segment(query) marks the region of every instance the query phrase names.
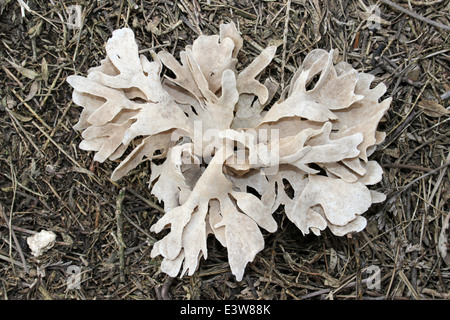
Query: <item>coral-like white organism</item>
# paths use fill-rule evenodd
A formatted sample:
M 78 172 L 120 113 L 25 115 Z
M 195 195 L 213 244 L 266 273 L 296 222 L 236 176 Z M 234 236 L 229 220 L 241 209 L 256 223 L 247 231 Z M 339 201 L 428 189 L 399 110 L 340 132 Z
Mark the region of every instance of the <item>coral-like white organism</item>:
M 363 230 L 367 220 L 361 216 L 372 204 L 384 200 L 384 194 L 369 190 L 367 186 L 381 181 L 382 170 L 378 163 L 367 159 L 386 135 L 377 131 L 377 125 L 390 104 L 391 98 L 378 102 L 387 89 L 383 83 L 371 88 L 374 76 L 356 71 L 346 62 L 336 63 L 337 52 L 317 49 L 309 53 L 278 101 L 270 105 L 279 85 L 269 77 L 263 84 L 258 79 L 275 55 L 276 47 L 268 47 L 241 71 L 236 70 L 238 53 L 244 43 L 234 24 L 221 24 L 220 35 L 201 36 L 179 53 L 179 61 L 166 51 L 152 54 L 152 62 L 139 53 L 133 32 L 126 28 L 114 31 L 106 46 L 107 56 L 98 67 L 89 69 L 87 77 L 72 75 L 67 80 L 74 89 L 73 101 L 84 108 L 75 129 L 83 130 L 80 149 L 96 151 L 94 160 L 101 162 L 120 158 L 129 147 L 130 152 L 112 173 L 112 180 L 120 179 L 143 160 L 164 159 L 159 165 L 152 162 L 150 183 L 152 194 L 164 203 L 166 214 L 150 229 L 157 233 L 168 227 L 171 231 L 153 246 L 152 257 L 163 256 L 161 270 L 172 276 L 195 273 L 200 258 L 207 258 L 207 236 L 212 233 L 227 250 L 230 267 L 237 280 L 241 280 L 246 266 L 265 245 L 260 228 L 274 233 L 278 226 L 272 215 L 282 204 L 287 217 L 305 234 L 312 232 L 318 236 L 327 226 L 336 236 Z M 161 77 L 163 66 L 171 71 L 171 76 Z

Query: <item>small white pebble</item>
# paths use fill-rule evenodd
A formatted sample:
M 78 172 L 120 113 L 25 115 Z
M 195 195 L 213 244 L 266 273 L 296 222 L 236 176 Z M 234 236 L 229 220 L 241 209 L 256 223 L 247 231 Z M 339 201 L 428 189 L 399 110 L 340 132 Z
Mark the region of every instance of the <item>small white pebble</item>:
M 56 234 L 51 231 L 42 230 L 41 232 L 37 233 L 32 236 L 27 238 L 27 242 L 32 252 L 31 252 L 33 256 L 38 257 L 43 253 L 51 248 L 55 243 L 56 238 Z

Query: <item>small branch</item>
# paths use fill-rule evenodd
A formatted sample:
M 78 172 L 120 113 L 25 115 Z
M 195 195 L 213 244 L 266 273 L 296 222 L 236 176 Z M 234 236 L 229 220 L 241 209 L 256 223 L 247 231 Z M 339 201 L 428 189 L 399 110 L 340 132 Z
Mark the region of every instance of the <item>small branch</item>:
M 432 169 L 420 166 L 411 165 L 395 163 L 386 163 L 388 164 L 383 164 L 382 167 L 390 168 L 407 169 L 412 170 L 416 170 L 428 172 L 432 171 Z
M 400 193 L 405 191 L 408 189 L 417 182 L 443 169 L 450 165 L 450 161 L 448 161 L 441 166 L 435 169 L 434 169 L 427 173 L 413 180 L 405 186 L 404 186 L 400 192 Z
M 11 91 L 19 100 L 28 110 L 48 131 L 51 131 L 52 128 L 42 119 L 28 103 L 13 89 Z
M 401 194 L 407 190 L 417 182 L 449 166 L 450 166 L 450 162 L 448 159 L 444 164 L 439 167 L 428 172 L 413 180 L 409 183 L 401 188 L 400 190 L 393 192 L 391 196 L 390 195 L 390 199 L 387 203 L 391 203 Z
M 446 31 L 450 31 L 450 26 L 445 25 L 441 23 L 434 21 L 428 18 L 424 17 L 397 4 L 389 0 L 381 0 L 381 2 L 394 8 L 397 10 L 402 12 L 418 20 L 422 21 L 435 27 Z
M 145 198 L 140 195 L 135 191 L 134 190 L 129 188 L 128 191 L 151 207 L 157 210 L 162 213 L 165 213 L 165 210 L 159 206 L 155 203 Z
M 116 200 L 116 218 L 117 232 L 117 236 L 119 248 L 119 266 L 120 278 L 120 282 L 125 282 L 125 249 L 126 247 L 123 238 L 123 222 L 122 205 L 125 195 L 126 189 L 122 188 L 119 193 Z
M 22 265 L 21 265 L 24 269 L 26 273 L 29 273 L 28 267 L 23 253 L 22 251 L 19 243 L 12 226 L 11 216 L 11 214 L 9 220 L 4 210 L 2 205 L 0 203 L 0 210 L 3 218 L 9 229 L 10 233 L 11 236 L 15 244 L 21 260 L 22 261 Z M 10 258 L 10 262 L 13 263 L 18 264 L 13 260 L 11 256 Z
M 286 55 L 287 35 L 289 27 L 289 19 L 290 13 L 291 1 L 289 0 L 288 1 L 286 5 L 286 15 L 284 28 L 283 37 L 283 49 L 282 54 L 281 75 L 281 89 L 284 89 L 285 85 L 284 80 L 284 71 L 286 64 Z

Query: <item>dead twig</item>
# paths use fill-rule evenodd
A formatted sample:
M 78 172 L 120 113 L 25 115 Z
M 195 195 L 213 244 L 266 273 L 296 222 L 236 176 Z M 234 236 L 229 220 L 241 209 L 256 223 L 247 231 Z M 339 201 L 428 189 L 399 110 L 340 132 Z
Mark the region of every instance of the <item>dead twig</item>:
M 391 194 L 390 198 L 392 199 L 388 202 L 391 202 L 414 185 L 414 184 L 431 175 L 443 169 L 444 169 L 450 165 L 450 161 L 447 160 L 445 163 L 437 168 L 430 171 L 413 180 L 406 185 L 402 187 L 401 188 L 401 189 Z
M 382 2 L 396 9 L 397 10 L 402 12 L 414 18 L 424 22 L 433 26 L 437 28 L 442 29 L 446 31 L 450 31 L 450 26 L 445 25 L 439 22 L 434 21 L 428 18 L 424 17 L 397 4 L 389 0 L 379 0 Z
M 289 17 L 290 15 L 291 1 L 289 0 L 288 1 L 286 5 L 286 15 L 284 28 L 283 35 L 283 49 L 282 54 L 281 75 L 281 89 L 284 89 L 285 85 L 285 81 L 284 79 L 285 75 L 286 57 L 287 35 L 289 28 Z
M 25 272 L 27 273 L 29 272 L 27 264 L 25 258 L 18 240 L 12 227 L 12 215 L 10 215 L 9 220 L 6 214 L 2 205 L 0 203 L 0 211 L 4 220 L 8 227 L 9 228 L 10 236 L 13 240 L 20 257 L 22 264 L 21 266 L 23 267 Z M 10 262 L 14 263 L 14 261 L 11 256 L 10 258 Z
M 391 168 L 407 169 L 412 170 L 416 170 L 428 172 L 432 171 L 432 169 L 420 166 L 411 165 L 396 163 L 385 163 L 387 164 L 382 164 L 382 167 Z
M 120 282 L 123 283 L 125 282 L 125 250 L 126 246 L 123 239 L 123 223 L 122 206 L 126 193 L 126 189 L 122 188 L 119 193 L 116 200 L 116 211 L 115 211 L 117 231 L 117 237 L 119 249 L 119 262 Z
M 413 185 L 417 182 L 439 171 L 445 168 L 450 165 L 450 161 L 446 161 L 444 164 L 437 168 L 432 170 L 429 172 L 413 180 L 405 186 L 398 192 L 401 193 L 407 190 Z

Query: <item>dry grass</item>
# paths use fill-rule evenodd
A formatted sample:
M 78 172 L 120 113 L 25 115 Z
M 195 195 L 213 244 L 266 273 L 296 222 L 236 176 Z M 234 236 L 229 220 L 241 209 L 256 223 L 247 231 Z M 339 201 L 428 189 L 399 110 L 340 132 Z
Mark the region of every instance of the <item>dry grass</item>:
M 379 30 L 370 31 L 364 6 L 375 4 L 373 0 L 323 1 L 314 0 L 282 1 L 191 1 L 181 0 L 139 1 L 78 1 L 83 12 L 82 28 L 69 28 L 68 1 L 29 1 L 30 10 L 23 9 L 23 15 L 18 1 L 6 1 L 0 3 L 0 99 L 0 294 L 2 299 L 371 299 L 449 299 L 450 271 L 438 254 L 437 243 L 443 220 L 449 212 L 449 132 L 448 97 L 450 89 L 450 50 L 448 30 L 431 25 L 425 18 L 449 27 L 450 5 L 448 1 L 397 1 L 408 13 L 399 11 L 386 1 L 380 1 L 381 22 Z M 281 226 L 275 234 L 265 234 L 267 246 L 248 267 L 244 281 L 236 282 L 227 265 L 226 251 L 216 241 L 209 241 L 209 259 L 202 262 L 196 276 L 171 279 L 159 272 L 160 258 L 150 259 L 152 244 L 160 235 L 150 234 L 149 228 L 161 214 L 146 185 L 149 178 L 149 164 L 145 163 L 118 183 L 108 180 L 115 163 L 93 163 L 93 154 L 79 150 L 80 134 L 72 129 L 81 110 L 71 102 L 71 89 L 64 79 L 72 73 L 83 74 L 105 56 L 103 45 L 115 28 L 132 26 L 143 51 L 153 48 L 177 52 L 201 33 L 210 34 L 217 33 L 219 24 L 233 19 L 243 36 L 246 45 L 238 58 L 244 66 L 268 44 L 279 44 L 277 56 L 267 72 L 283 84 L 289 83 L 293 71 L 312 48 L 336 48 L 356 69 L 374 74 L 389 87 L 386 96 L 393 96 L 393 104 L 380 128 L 388 133 L 386 140 L 373 157 L 385 167 L 385 176 L 375 188 L 388 194 L 388 199 L 365 214 L 369 221 L 366 231 L 342 239 L 325 231 L 321 237 L 304 236 L 282 215 L 275 215 Z M 37 259 L 30 254 L 26 241 L 27 236 L 43 228 L 57 233 L 57 245 Z M 82 282 L 79 289 L 67 290 L 68 269 L 69 265 L 81 267 Z M 368 279 L 374 266 L 380 269 L 380 287 L 372 286 Z M 124 197 L 119 197 L 121 188 L 127 188 Z

